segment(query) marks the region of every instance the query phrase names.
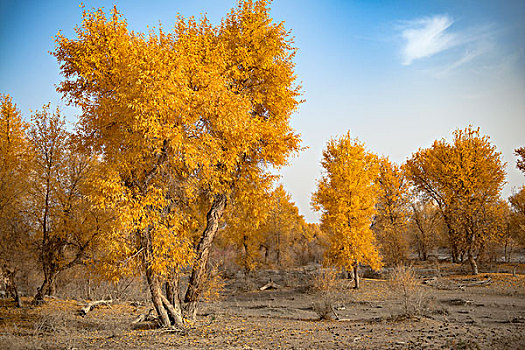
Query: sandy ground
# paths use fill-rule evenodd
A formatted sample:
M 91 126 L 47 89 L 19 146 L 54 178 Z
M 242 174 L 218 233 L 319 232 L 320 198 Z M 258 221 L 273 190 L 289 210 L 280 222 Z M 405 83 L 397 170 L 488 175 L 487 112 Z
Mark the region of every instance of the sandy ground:
M 349 280 L 337 280 L 337 288 L 331 291 L 314 291 L 308 287 L 308 272 L 296 270 L 287 272 L 269 271 L 248 277 L 239 276 L 228 281 L 221 300 L 203 303 L 196 322 L 182 332 L 170 332 L 159 329 L 133 329 L 131 323 L 139 314 L 147 312 L 149 305 L 138 305 L 128 302 L 115 303 L 110 307 L 99 307 L 84 317 L 78 316 L 76 312 L 84 303 L 79 301 L 49 299 L 44 306 L 17 309 L 9 300 L 2 300 L 0 306 L 0 349 L 287 349 L 525 349 L 525 276 L 508 274 L 482 274 L 475 278 L 464 275 L 451 275 L 434 279 L 428 285 L 422 284 L 417 298 L 411 304 L 421 300 L 417 316 L 403 317 L 403 297 L 399 290 L 392 290 L 385 279 L 364 279 L 360 290 L 353 290 Z M 319 320 L 320 310 L 327 304 L 333 306 L 332 320 Z M 259 290 L 269 279 L 279 284 L 279 289 Z M 473 282 L 490 280 L 487 284 L 472 286 Z

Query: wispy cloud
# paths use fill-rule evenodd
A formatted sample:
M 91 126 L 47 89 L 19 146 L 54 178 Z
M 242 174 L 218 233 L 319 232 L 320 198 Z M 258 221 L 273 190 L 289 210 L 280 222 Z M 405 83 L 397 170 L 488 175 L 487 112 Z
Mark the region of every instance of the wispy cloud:
M 406 27 L 402 32 L 402 36 L 405 40 L 405 44 L 402 51 L 404 65 L 409 65 L 415 60 L 432 56 L 438 53 L 451 48 L 457 45 L 459 40 L 457 34 L 446 32 L 453 23 L 453 19 L 446 15 L 437 15 L 432 17 L 427 17 L 408 22 Z

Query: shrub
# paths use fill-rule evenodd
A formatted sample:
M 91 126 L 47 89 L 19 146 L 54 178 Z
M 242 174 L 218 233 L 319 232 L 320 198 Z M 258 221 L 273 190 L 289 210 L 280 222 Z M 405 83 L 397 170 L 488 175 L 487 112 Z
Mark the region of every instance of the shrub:
M 403 313 L 408 316 L 412 315 L 421 314 L 427 300 L 426 294 L 419 280 L 415 274 L 413 268 L 402 265 L 397 265 L 391 273 L 389 283 L 391 288 L 396 294 L 401 296 L 403 301 Z

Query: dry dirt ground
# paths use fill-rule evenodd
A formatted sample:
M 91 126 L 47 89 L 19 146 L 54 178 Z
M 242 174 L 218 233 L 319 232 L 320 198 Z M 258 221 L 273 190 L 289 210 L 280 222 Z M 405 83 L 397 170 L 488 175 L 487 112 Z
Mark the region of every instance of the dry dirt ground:
M 76 313 L 86 303 L 82 301 L 50 299 L 42 306 L 17 309 L 11 301 L 2 300 L 0 306 L 0 349 L 322 349 L 525 349 L 525 276 L 501 273 L 481 274 L 474 279 L 467 275 L 450 275 L 433 279 L 427 284 L 421 284 L 417 297 L 410 301 L 420 314 L 409 317 L 403 316 L 403 291 L 391 289 L 386 279 L 363 279 L 361 289 L 353 291 L 349 280 L 338 280 L 336 290 L 316 292 L 307 287 L 310 272 L 300 269 L 285 272 L 271 271 L 247 277 L 239 277 L 228 280 L 220 300 L 203 303 L 197 321 L 182 332 L 171 332 L 160 329 L 134 329 L 130 323 L 139 315 L 146 312 L 150 306 L 126 302 L 115 302 L 110 307 L 102 306 L 82 317 Z M 319 315 L 323 313 L 323 305 L 333 305 L 333 320 L 320 320 Z M 279 289 L 259 290 L 269 279 L 279 284 Z M 475 281 L 490 281 L 481 285 L 475 285 Z

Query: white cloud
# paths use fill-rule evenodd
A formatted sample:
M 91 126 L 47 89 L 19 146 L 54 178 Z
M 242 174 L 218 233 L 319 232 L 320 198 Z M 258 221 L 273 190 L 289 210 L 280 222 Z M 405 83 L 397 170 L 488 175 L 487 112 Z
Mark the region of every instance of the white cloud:
M 414 21 L 408 22 L 408 27 L 402 31 L 402 36 L 406 41 L 402 51 L 404 65 L 410 65 L 414 60 L 429 57 L 457 45 L 458 41 L 457 35 L 452 33 L 448 33 L 447 29 L 453 24 L 453 20 L 448 15 L 437 15 L 435 16 L 422 18 Z

